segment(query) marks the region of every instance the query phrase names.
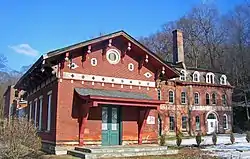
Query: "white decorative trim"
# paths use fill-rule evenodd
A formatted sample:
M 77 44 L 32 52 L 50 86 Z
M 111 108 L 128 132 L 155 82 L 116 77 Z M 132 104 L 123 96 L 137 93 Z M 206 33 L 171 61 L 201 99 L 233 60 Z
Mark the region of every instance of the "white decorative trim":
M 106 58 L 110 64 L 115 64 L 119 63 L 121 58 L 120 57 L 120 52 L 118 50 L 114 49 L 109 49 L 106 53 Z M 116 58 L 115 62 L 114 60 L 113 62 L 110 58 L 109 60 L 109 56 L 111 53 L 115 54 Z
M 147 72 L 143 75 L 147 78 L 153 77 L 152 76 L 152 74 L 148 72 Z
M 191 108 L 191 111 L 232 111 L 232 108 L 231 107 L 219 106 L 195 106 L 193 105 L 189 108 Z M 177 107 L 177 111 L 179 110 L 183 110 L 181 109 L 186 108 L 186 105 L 178 105 L 161 104 L 160 107 L 161 110 L 176 110 L 176 106 Z
M 52 94 L 52 90 L 51 90 L 46 94 L 48 95 Z
M 69 63 L 67 66 L 71 69 L 75 69 L 79 67 L 76 63 Z
M 92 66 L 96 66 L 97 64 L 97 59 L 95 58 L 91 58 L 91 64 Z
M 129 71 L 133 71 L 134 69 L 134 64 L 133 63 L 129 63 L 128 65 L 128 69 Z
M 138 86 L 151 87 L 155 87 L 155 82 L 147 81 L 135 80 L 123 78 L 119 78 L 103 76 L 89 75 L 85 74 L 71 73 L 67 72 L 63 72 L 63 79 L 77 80 L 86 81 L 94 82 L 109 83 L 118 84 L 127 85 Z

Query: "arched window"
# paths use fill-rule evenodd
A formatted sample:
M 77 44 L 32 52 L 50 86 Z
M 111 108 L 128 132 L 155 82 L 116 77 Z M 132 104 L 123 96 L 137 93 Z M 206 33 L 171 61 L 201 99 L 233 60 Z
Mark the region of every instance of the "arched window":
M 227 84 L 227 77 L 224 75 L 223 74 L 220 78 L 220 84 L 225 85 Z
M 171 89 L 169 92 L 169 103 L 173 104 L 174 102 L 174 93 Z
M 198 116 L 195 117 L 196 125 L 196 130 L 200 130 L 200 117 Z
M 196 70 L 193 74 L 193 82 L 200 82 L 200 73 L 197 71 Z
M 227 103 L 226 95 L 224 93 L 222 96 L 222 104 L 224 105 L 228 104 Z
M 206 105 L 210 105 L 210 96 L 207 92 L 206 95 Z
M 223 117 L 223 127 L 224 129 L 228 129 L 228 119 L 226 114 L 224 114 Z
M 216 104 L 216 94 L 214 92 L 212 95 L 212 104 Z
M 199 103 L 199 94 L 200 93 L 196 92 L 194 94 L 194 104 L 198 105 Z
M 215 75 L 214 74 L 210 72 L 211 73 L 207 73 L 206 76 L 206 83 L 212 83 L 213 85 L 214 81 L 214 77 Z
M 184 70 L 182 70 L 180 71 L 181 75 L 180 73 L 180 79 L 179 77 L 180 81 L 186 81 L 186 71 Z

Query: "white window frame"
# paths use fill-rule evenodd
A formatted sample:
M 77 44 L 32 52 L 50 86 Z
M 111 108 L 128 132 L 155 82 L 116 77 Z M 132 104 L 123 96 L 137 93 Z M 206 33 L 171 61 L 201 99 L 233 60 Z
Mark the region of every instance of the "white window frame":
M 109 49 L 106 53 L 106 58 L 110 64 L 118 64 L 120 62 L 121 56 L 119 51 L 115 49 Z M 115 58 L 118 58 L 114 61 L 110 60 L 109 58 L 109 54 L 110 54 L 113 53 L 118 57 Z
M 193 74 L 193 82 L 200 82 L 200 73 L 197 71 L 196 70 Z M 195 77 L 196 74 L 197 75 L 197 79 L 196 81 L 194 77 Z
M 43 103 L 43 96 L 40 96 L 39 99 L 39 125 L 38 130 L 41 131 L 42 129 L 42 117 Z
M 206 83 L 214 84 L 214 77 L 215 77 L 214 73 L 210 72 L 206 74 Z M 212 77 L 212 82 L 211 80 Z
M 169 95 L 168 100 L 170 104 L 174 104 L 175 100 L 175 94 L 173 90 L 169 90 L 168 95 L 168 97 Z M 173 102 L 170 102 L 169 98 L 170 100 L 170 92 L 174 93 L 173 94 Z
M 32 119 L 32 101 L 30 101 L 29 104 L 29 121 L 33 120 Z
M 222 85 L 226 85 L 227 83 L 227 77 L 224 75 L 223 74 L 220 78 L 220 84 Z M 223 81 L 224 78 L 224 83 Z
M 222 94 L 221 98 L 222 97 L 222 105 L 227 105 L 227 98 L 226 94 Z M 225 97 L 225 104 L 224 102 L 224 98 L 223 97 Z
M 186 70 L 183 69 L 179 72 L 181 72 L 179 79 L 181 81 L 186 81 Z
M 225 113 L 223 116 L 223 128 L 226 129 L 228 129 L 228 117 Z M 226 117 L 226 128 L 224 126 L 224 117 Z
M 133 63 L 129 63 L 128 65 L 128 69 L 129 71 L 133 71 L 134 69 L 134 64 Z
M 48 107 L 47 112 L 47 131 L 50 131 L 51 129 L 51 103 L 52 95 L 52 91 L 50 91 L 47 93 L 47 97 L 48 101 L 47 104 L 48 102 L 47 107 L 48 105 L 47 109 Z
M 194 95 L 194 103 L 195 105 L 199 105 L 200 103 L 200 96 L 198 92 L 195 92 Z M 195 102 L 195 95 L 198 94 L 198 103 Z
M 34 115 L 34 125 L 36 129 L 37 123 L 37 108 L 38 104 L 38 100 L 37 97 L 34 101 L 35 110 Z
M 93 66 L 97 66 L 97 59 L 95 58 L 91 58 L 91 65 Z
M 201 129 L 200 120 L 200 116 L 197 115 L 196 117 L 195 115 L 195 124 L 196 130 L 200 130 Z M 196 121 L 197 118 L 198 117 L 199 121 L 200 122 L 197 122 L 197 119 Z M 198 123 L 199 123 L 199 126 L 197 128 L 197 123 Z
M 184 91 L 182 91 L 181 94 L 181 99 L 180 97 L 181 101 L 181 104 L 186 104 L 187 102 L 187 93 Z M 182 94 L 185 93 L 185 102 L 182 102 Z
M 205 104 L 208 105 L 212 104 L 211 103 L 211 101 L 210 94 L 206 92 L 205 95 Z M 208 99 L 209 99 L 209 103 L 207 104 L 207 93 L 209 98 Z

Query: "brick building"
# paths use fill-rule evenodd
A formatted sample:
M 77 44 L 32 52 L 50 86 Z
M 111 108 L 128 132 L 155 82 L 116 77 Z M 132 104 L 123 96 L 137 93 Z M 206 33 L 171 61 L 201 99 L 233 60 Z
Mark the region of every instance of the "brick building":
M 184 55 L 182 41 L 182 34 L 178 31 L 174 32 L 175 43 L 174 48 L 175 65 L 164 62 L 148 49 L 133 38 L 123 31 L 120 31 L 50 52 L 40 57 L 30 69 L 20 78 L 15 87 L 21 90 L 25 90 L 28 94 L 27 98 L 29 106 L 28 115 L 30 119 L 34 120 L 38 129 L 39 133 L 42 138 L 43 146 L 51 149 L 58 145 L 81 145 L 85 144 L 98 145 L 115 145 L 151 143 L 156 143 L 158 138 L 158 134 L 163 132 L 170 133 L 176 131 L 182 125 L 183 131 L 189 130 L 186 122 L 189 118 L 193 129 L 197 127 L 196 117 L 199 116 L 199 129 L 205 133 L 214 131 L 225 132 L 220 129 L 226 113 L 226 121 L 227 129 L 221 129 L 230 131 L 231 109 L 230 110 L 231 93 L 231 87 L 225 79 L 223 84 L 217 84 L 217 78 L 226 77 L 219 74 L 212 74 L 206 70 L 197 69 L 198 82 L 190 81 L 196 69 L 191 69 L 185 68 L 184 61 Z M 212 92 L 216 92 L 216 104 L 205 104 L 205 92 L 209 93 L 209 101 L 213 102 L 214 97 Z M 230 101 L 223 106 L 219 98 L 225 89 L 226 101 Z M 198 92 L 198 103 L 192 104 L 194 100 L 193 93 Z M 209 75 L 209 79 L 210 83 L 204 81 L 203 75 Z M 213 130 L 211 125 L 207 126 L 212 123 L 218 126 Z M 183 99 L 183 103 L 179 102 Z

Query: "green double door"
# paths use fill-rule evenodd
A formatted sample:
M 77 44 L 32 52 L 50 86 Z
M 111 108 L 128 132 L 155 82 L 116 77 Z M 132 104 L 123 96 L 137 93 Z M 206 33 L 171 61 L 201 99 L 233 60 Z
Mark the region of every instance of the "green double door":
M 102 109 L 102 145 L 106 146 L 113 145 L 119 145 L 120 141 L 120 114 L 119 107 L 109 106 L 103 106 Z

